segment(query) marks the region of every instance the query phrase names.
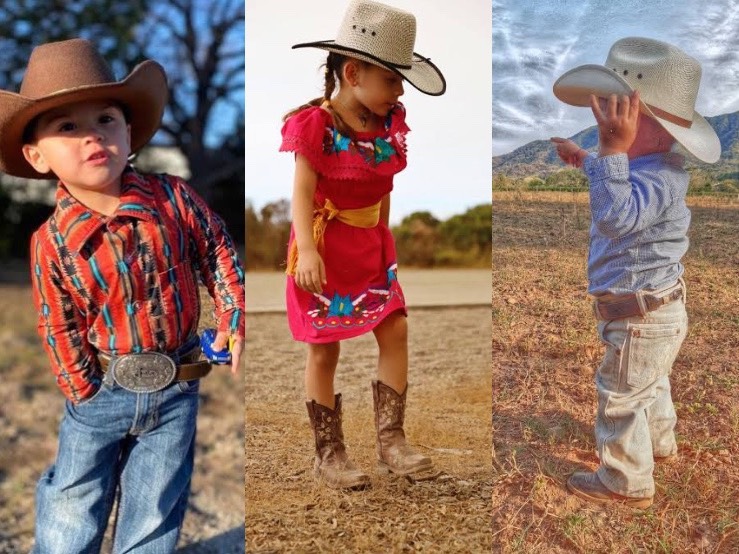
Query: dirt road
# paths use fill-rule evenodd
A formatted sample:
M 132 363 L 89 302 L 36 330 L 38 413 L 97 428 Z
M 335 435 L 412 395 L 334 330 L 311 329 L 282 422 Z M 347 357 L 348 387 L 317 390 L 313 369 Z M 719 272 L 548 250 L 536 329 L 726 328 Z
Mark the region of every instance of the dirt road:
M 435 481 L 412 483 L 403 478 L 388 478 L 375 475 L 371 382 L 376 362 L 376 346 L 371 335 L 344 342 L 335 386 L 344 396 L 345 434 L 352 458 L 372 476 L 372 486 L 365 491 L 339 492 L 317 486 L 312 477 L 313 441 L 307 419 L 303 388 L 304 345 L 291 341 L 284 314 L 256 314 L 250 318 L 248 357 L 250 366 L 246 391 L 247 464 L 246 477 L 247 552 L 280 552 L 491 552 L 491 454 L 490 307 L 478 307 L 409 310 L 411 371 L 406 424 L 408 439 L 422 452 L 431 456 L 444 474 Z

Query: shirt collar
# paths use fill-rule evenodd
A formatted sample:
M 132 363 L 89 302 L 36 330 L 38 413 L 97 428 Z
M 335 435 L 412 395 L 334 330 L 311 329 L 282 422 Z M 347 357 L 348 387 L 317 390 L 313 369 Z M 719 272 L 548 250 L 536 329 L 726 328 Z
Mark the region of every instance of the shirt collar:
M 86 207 L 73 196 L 62 182 L 58 183 L 56 195 L 56 207 L 54 215 L 58 231 L 66 243 L 76 245 L 80 249 L 99 228 L 109 221 L 118 217 L 128 217 L 146 221 L 155 221 L 157 214 L 155 206 L 153 187 L 153 181 L 150 177 L 139 174 L 136 170 L 129 166 L 124 171 L 121 178 L 121 188 L 120 203 L 113 216 L 106 216 Z

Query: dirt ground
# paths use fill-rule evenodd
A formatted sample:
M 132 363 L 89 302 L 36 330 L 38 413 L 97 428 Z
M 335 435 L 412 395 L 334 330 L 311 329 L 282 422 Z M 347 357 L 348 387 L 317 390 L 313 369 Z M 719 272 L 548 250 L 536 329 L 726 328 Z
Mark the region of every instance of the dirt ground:
M 53 462 L 56 450 L 57 432 L 64 400 L 54 383 L 35 328 L 36 323 L 29 285 L 20 284 L 0 284 L 0 369 L 1 382 L 0 389 L 0 554 L 28 552 L 32 544 L 35 484 L 42 471 Z M 244 436 L 243 419 L 243 373 L 234 379 L 226 370 L 212 373 L 202 383 L 195 470 L 191 496 L 178 552 L 192 554 L 244 552 L 243 485 Z M 20 271 L 7 271 L 5 275 L 22 275 Z M 200 323 L 206 327 L 209 319 L 206 315 Z
M 589 505 L 566 493 L 565 482 L 572 471 L 597 468 L 593 430 L 596 400 L 593 376 L 602 355 L 587 294 L 585 270 L 589 220 L 587 196 L 570 193 L 496 193 L 494 197 L 493 250 L 493 550 L 506 553 L 738 553 L 739 549 L 739 473 L 734 457 L 739 453 L 739 366 L 735 360 L 739 339 L 739 271 L 739 198 L 688 199 L 693 215 L 690 252 L 685 259 L 690 331 L 672 371 L 672 390 L 678 416 L 678 460 L 655 466 L 656 495 L 654 507 L 644 511 Z
M 491 551 L 491 459 L 489 306 L 459 308 L 415 309 L 409 310 L 410 382 L 405 430 L 411 444 L 432 458 L 443 473 L 437 480 L 413 483 L 403 478 L 379 476 L 375 473 L 373 411 L 370 385 L 376 363 L 376 345 L 371 335 L 343 342 L 335 388 L 344 397 L 344 430 L 351 457 L 371 476 L 371 487 L 362 491 L 339 492 L 318 486 L 312 475 L 313 441 L 307 417 L 303 390 L 304 344 L 292 342 L 284 314 L 256 314 L 250 317 L 247 346 L 249 365 L 246 418 L 247 437 L 246 488 L 247 551 L 263 554 L 281 552 L 439 552 L 482 553 Z

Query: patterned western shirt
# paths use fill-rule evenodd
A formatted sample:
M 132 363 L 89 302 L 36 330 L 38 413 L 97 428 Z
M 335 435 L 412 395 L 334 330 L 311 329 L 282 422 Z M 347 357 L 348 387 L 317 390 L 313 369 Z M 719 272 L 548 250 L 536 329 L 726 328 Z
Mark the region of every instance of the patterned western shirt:
M 684 201 L 690 179 L 683 167 L 683 157 L 673 153 L 652 154 L 629 160 L 626 153 L 601 157 L 591 154 L 584 160 L 583 168 L 590 182 L 590 203 L 592 215 L 588 264 L 589 292 L 594 295 L 606 293 L 624 294 L 642 290 L 656 290 L 672 284 L 682 275 L 684 270 L 681 259 L 688 249 L 688 232 L 691 214 Z
M 34 301 L 39 315 L 38 328 L 59 387 L 68 399 L 76 403 L 92 396 L 100 386 L 101 377 L 97 352 L 113 355 L 151 351 L 173 353 L 197 332 L 200 306 L 196 274 L 200 276 L 214 300 L 217 329 L 244 336 L 244 273 L 223 222 L 185 182 L 173 176 L 141 174 L 128 167 L 122 175 L 120 203 L 114 215 L 105 216 L 87 208 L 75 199 L 62 184 L 58 184 L 55 213 L 34 233 L 31 242 L 31 263 Z

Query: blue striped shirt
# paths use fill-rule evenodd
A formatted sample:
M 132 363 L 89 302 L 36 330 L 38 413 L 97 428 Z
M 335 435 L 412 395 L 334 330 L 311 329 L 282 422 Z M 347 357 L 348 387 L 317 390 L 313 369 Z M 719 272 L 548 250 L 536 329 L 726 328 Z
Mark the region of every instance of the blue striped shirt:
M 622 294 L 643 290 L 659 289 L 674 283 L 684 271 L 681 259 L 688 249 L 687 233 L 690 222 L 690 212 L 685 203 L 690 175 L 682 168 L 683 158 L 676 154 L 652 154 L 629 160 L 626 153 L 602 157 L 591 154 L 584 160 L 583 168 L 590 182 L 590 203 L 592 219 L 588 263 L 589 294 L 598 295 L 606 293 Z

